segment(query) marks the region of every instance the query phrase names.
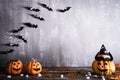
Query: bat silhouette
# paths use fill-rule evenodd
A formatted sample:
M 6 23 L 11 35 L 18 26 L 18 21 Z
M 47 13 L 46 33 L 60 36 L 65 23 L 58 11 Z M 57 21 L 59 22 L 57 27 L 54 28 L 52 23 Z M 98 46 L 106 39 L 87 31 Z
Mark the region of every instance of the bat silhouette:
M 26 26 L 32 28 L 37 28 L 39 26 L 36 24 L 26 23 L 22 23 Z
M 9 49 L 11 50 L 1 51 L 0 50 L 0 54 L 6 54 L 11 53 L 15 50 L 13 49 Z
M 30 11 L 39 12 L 40 10 L 41 9 L 30 7 L 23 7 L 26 9 Z
M 52 11 L 54 10 L 45 4 L 43 3 L 37 3 L 44 8 L 45 8 L 50 11 Z
M 17 43 L 7 43 L 3 44 L 3 45 L 11 47 L 18 47 L 20 45 Z
M 22 31 L 24 27 L 20 27 L 19 29 L 14 29 L 9 32 L 13 33 L 17 33 L 21 31 L 21 29 Z
M 71 7 L 67 7 L 64 9 L 57 9 L 58 12 L 63 12 L 63 13 L 69 10 L 70 10 Z
M 42 17 L 40 17 L 34 14 L 30 14 L 31 17 L 32 15 L 32 17 L 41 21 L 45 21 L 46 20 Z
M 12 36 L 18 39 L 20 39 L 24 42 L 27 43 L 27 39 L 26 41 L 21 35 L 14 35 Z

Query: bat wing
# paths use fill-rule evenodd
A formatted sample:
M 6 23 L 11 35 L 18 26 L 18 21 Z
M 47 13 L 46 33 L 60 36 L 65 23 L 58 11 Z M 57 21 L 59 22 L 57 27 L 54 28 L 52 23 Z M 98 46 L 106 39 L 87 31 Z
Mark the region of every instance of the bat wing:
M 47 5 L 43 3 L 37 3 L 44 8 L 47 8 Z
M 24 29 L 24 27 L 20 27 L 18 30 L 20 31 Z
M 19 44 L 12 44 L 12 47 L 17 46 L 19 46 Z
M 17 33 L 18 31 L 19 30 L 14 30 L 14 29 L 8 32 L 14 33 Z
M 41 3 L 37 3 L 44 8 L 45 8 L 50 11 L 52 11 L 54 10 L 46 5 L 47 4 Z
M 41 17 L 39 17 L 39 20 L 44 21 L 45 21 L 45 19 Z
M 33 24 L 32 26 L 33 28 L 37 28 L 39 26 L 37 24 Z
M 27 39 L 26 41 L 21 35 L 13 35 L 14 37 L 23 41 L 26 43 L 27 43 Z
M 13 49 L 9 49 L 11 50 L 4 51 L 0 51 L 0 54 L 6 54 L 11 53 L 15 50 Z
M 3 45 L 7 46 L 11 46 L 11 44 L 9 43 L 4 43 Z
M 57 9 L 58 12 L 64 12 L 68 11 L 71 7 L 66 7 L 66 9 Z
M 24 8 L 31 11 L 31 8 L 33 7 L 22 7 Z
M 11 49 L 6 52 L 11 53 L 14 51 L 14 50 L 15 49 Z
M 30 23 L 22 23 L 26 26 L 31 27 L 33 25 Z
M 7 43 L 3 44 L 3 45 L 11 47 L 19 46 L 19 44 L 15 43 Z
M 38 15 L 30 14 L 30 16 L 32 16 L 34 18 L 38 19 L 42 21 L 44 21 L 44 18 L 40 17 L 36 16 Z
M 36 8 L 31 9 L 36 12 L 37 12 L 41 11 L 37 8 L 35 9 Z
M 26 41 L 22 36 L 18 39 L 20 39 L 24 42 L 27 43 L 27 39 Z
M 22 39 L 26 44 L 27 42 L 27 40 L 23 39 Z
M 9 32 L 13 33 L 17 33 L 22 30 L 23 30 L 24 27 L 20 27 L 19 29 L 14 29 Z
M 29 7 L 22 7 L 25 8 L 26 10 L 38 12 L 41 11 L 37 8 Z
M 18 32 L 23 30 L 24 28 L 25 27 L 21 27 L 17 30 Z
M 49 7 L 47 8 L 49 11 L 53 11 L 53 9 Z
M 61 9 L 57 9 L 58 12 L 63 12 L 65 11 Z
M 38 18 L 37 15 L 31 14 L 29 15 L 32 16 L 34 18 Z
M 68 7 L 64 10 L 66 11 L 70 10 L 71 7 Z

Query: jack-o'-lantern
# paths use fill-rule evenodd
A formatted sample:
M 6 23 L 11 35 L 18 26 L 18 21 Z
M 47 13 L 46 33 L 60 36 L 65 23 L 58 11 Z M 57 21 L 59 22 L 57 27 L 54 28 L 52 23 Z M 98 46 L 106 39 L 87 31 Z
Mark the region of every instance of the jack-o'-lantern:
M 94 73 L 101 75 L 110 75 L 114 73 L 115 71 L 115 65 L 113 61 L 113 58 L 110 52 L 108 52 L 105 48 L 103 44 L 100 51 L 100 53 L 99 51 L 95 57 L 95 59 L 92 64 L 92 68 Z
M 113 62 L 114 61 L 102 61 L 104 60 L 99 61 L 95 60 L 94 62 L 93 60 L 92 66 L 93 72 L 100 75 L 110 75 L 114 73 L 115 71 L 115 66 Z
M 29 73 L 27 74 L 35 75 L 39 74 L 42 70 L 42 64 L 41 66 L 40 62 L 34 60 L 29 62 L 28 62 L 26 66 L 26 71 Z
M 21 73 L 23 68 L 23 64 L 21 60 L 12 60 L 8 62 L 6 66 L 6 72 L 9 74 L 17 75 Z

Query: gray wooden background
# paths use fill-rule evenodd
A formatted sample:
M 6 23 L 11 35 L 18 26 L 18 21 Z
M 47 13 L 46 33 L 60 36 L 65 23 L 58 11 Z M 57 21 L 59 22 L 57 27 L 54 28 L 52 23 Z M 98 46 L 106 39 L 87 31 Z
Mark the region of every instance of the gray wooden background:
M 21 45 L 18 47 L 13 47 L 14 51 L 13 53 L 7 54 L 0 54 L 0 65 L 3 65 L 8 61 L 12 59 L 21 59 L 24 63 L 25 64 L 33 58 L 34 58 L 41 62 L 41 64 L 45 67 L 78 67 L 91 66 L 92 62 L 93 61 L 96 54 L 100 49 L 102 44 L 104 44 L 107 50 L 110 51 L 114 58 L 114 63 L 119 63 L 120 61 L 120 0 L 0 0 L 0 51 L 5 51 L 10 49 L 11 47 L 4 46 L 1 44 L 9 42 L 15 43 L 19 43 Z M 8 32 L 13 29 L 17 29 L 21 26 L 23 22 L 30 22 L 35 24 L 39 24 L 37 29 L 25 27 L 20 33 L 17 33 L 21 35 L 29 42 L 25 43 L 21 40 L 11 37 L 11 35 L 13 35 Z M 39 12 L 32 12 L 27 10 L 22 7 L 25 6 L 29 6 L 33 7 L 38 8 L 42 11 Z M 29 14 L 31 14 L 34 13 L 45 18 L 45 21 L 40 21 L 29 16 Z M 48 5 L 49 7 L 53 8 L 53 12 L 51 12 L 44 8 L 38 5 L 38 2 L 44 3 Z M 56 9 L 63 9 L 69 6 L 70 6 L 71 8 L 70 10 L 64 13 L 57 12 Z

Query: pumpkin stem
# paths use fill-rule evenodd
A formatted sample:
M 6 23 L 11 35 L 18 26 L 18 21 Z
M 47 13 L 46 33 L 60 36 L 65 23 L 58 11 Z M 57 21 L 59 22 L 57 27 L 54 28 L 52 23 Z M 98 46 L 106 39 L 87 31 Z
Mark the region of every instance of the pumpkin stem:
M 36 61 L 33 57 L 32 60 L 34 63 Z

